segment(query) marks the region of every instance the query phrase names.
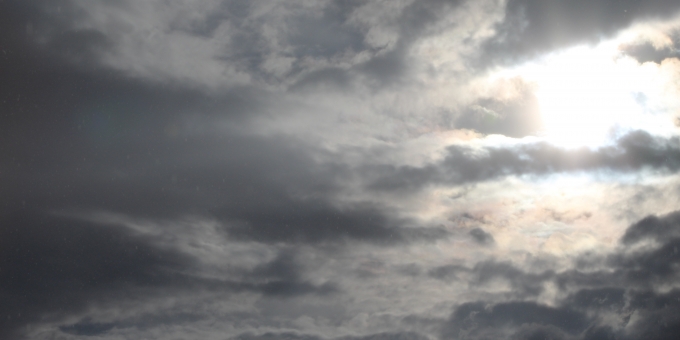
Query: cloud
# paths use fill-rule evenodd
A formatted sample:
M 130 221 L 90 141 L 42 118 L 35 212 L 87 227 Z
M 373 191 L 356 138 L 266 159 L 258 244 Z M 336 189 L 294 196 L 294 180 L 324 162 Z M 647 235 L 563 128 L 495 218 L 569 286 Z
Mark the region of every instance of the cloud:
M 634 94 L 646 120 L 657 122 L 675 112 L 673 79 L 674 33 L 658 20 L 672 17 L 678 8 L 675 2 L 486 0 L 480 1 L 269 1 L 214 0 L 181 2 L 120 0 L 100 2 L 72 0 L 24 2 L 0 1 L 0 59 L 5 67 L 0 78 L 0 284 L 0 338 L 159 338 L 356 340 L 419 339 L 604 339 L 671 338 L 678 330 L 679 212 L 671 212 L 678 197 L 676 173 L 680 168 L 680 143 L 671 123 L 662 137 L 649 130 L 613 131 L 609 144 L 590 148 L 563 148 L 542 141 L 543 116 L 538 87 L 520 75 L 499 81 L 496 66 L 509 67 L 571 45 L 598 41 L 625 29 L 650 31 L 620 47 L 620 61 L 648 71 L 658 95 Z M 623 55 L 664 63 L 640 65 Z
M 635 22 L 651 18 L 669 18 L 678 12 L 678 5 L 672 1 L 665 0 L 641 2 L 637 1 L 610 1 L 606 0 L 586 1 L 572 1 L 566 2 L 554 0 L 547 1 L 531 0 L 511 0 L 506 2 L 506 19 L 496 27 L 499 34 L 487 42 L 483 60 L 487 62 L 513 63 L 552 50 L 584 43 L 593 43 L 603 38 L 611 36 Z
M 678 233 L 677 225 L 680 225 L 680 214 L 676 213 L 672 213 L 662 218 L 655 216 L 649 216 L 636 223 L 627 229 L 622 239 L 623 244 L 632 244 L 648 238 L 661 242 L 668 240 L 671 237 L 677 237 L 676 233 Z
M 390 221 L 390 215 L 383 213 L 378 209 L 366 205 L 342 208 L 333 207 L 318 200 L 310 201 L 288 201 L 281 199 L 276 205 L 255 207 L 254 211 L 222 211 L 217 214 L 234 221 L 227 224 L 233 225 L 226 228 L 231 237 L 249 239 L 264 242 L 274 242 L 281 241 L 309 243 L 328 242 L 337 242 L 342 239 L 357 240 L 388 244 L 420 239 L 425 240 L 434 240 L 446 237 L 448 233 L 442 229 L 434 227 L 426 227 L 410 226 L 408 221 Z
M 670 339 L 679 326 L 676 316 L 680 307 L 677 288 L 664 293 L 660 288 L 676 281 L 679 273 L 677 265 L 677 238 L 658 238 L 658 244 L 650 248 L 639 249 L 631 248 L 631 239 L 640 240 L 629 235 L 638 235 L 640 230 L 651 223 L 677 229 L 676 212 L 662 217 L 650 216 L 630 226 L 621 240 L 622 247 L 608 255 L 601 270 L 567 270 L 559 273 L 535 276 L 509 264 L 481 264 L 472 269 L 462 268 L 462 272 L 474 272 L 478 280 L 485 280 L 486 275 L 496 275 L 508 278 L 512 282 L 529 282 L 540 285 L 554 280 L 565 296 L 556 306 L 549 306 L 531 301 L 514 300 L 506 302 L 492 303 L 482 301 L 465 303 L 455 308 L 442 330 L 442 336 L 446 338 L 479 339 L 493 337 L 504 337 L 522 339 L 530 339 L 544 337 L 559 339 L 635 339 L 645 336 L 655 339 Z M 651 234 L 662 235 L 666 230 L 646 229 Z M 438 268 L 431 273 L 444 272 Z
M 484 147 L 480 150 L 465 146 L 456 145 L 448 147 L 445 157 L 440 161 L 420 167 L 406 166 L 385 166 L 377 167 L 382 174 L 370 184 L 371 188 L 378 190 L 418 190 L 428 185 L 455 185 L 485 181 L 507 176 L 536 175 L 549 175 L 555 173 L 586 171 L 606 171 L 625 172 L 638 171 L 648 168 L 672 172 L 678 168 L 680 157 L 680 149 L 676 138 L 667 139 L 655 137 L 644 131 L 634 131 L 619 138 L 614 146 L 607 146 L 594 150 L 585 148 L 570 150 L 554 146 L 544 142 L 523 144 L 513 147 Z
M 566 300 L 566 304 L 573 306 L 578 309 L 591 310 L 604 310 L 604 311 L 623 308 L 625 304 L 625 289 L 616 287 L 603 287 L 605 288 L 586 289 L 582 289 L 570 295 Z
M 301 271 L 299 263 L 295 261 L 294 254 L 289 251 L 283 251 L 274 259 L 270 262 L 255 267 L 250 274 L 257 278 L 264 278 L 266 282 L 258 286 L 265 295 L 288 297 L 313 293 L 324 295 L 335 293 L 339 290 L 334 284 L 328 283 L 318 286 L 304 281 L 301 277 Z
M 429 276 L 439 279 L 444 280 L 449 280 L 458 278 L 457 273 L 462 272 L 468 272 L 469 268 L 459 265 L 446 265 L 433 268 L 428 272 Z
M 472 267 L 451 264 L 435 267 L 429 270 L 428 274 L 431 277 L 449 282 L 465 282 L 470 285 L 481 286 L 491 286 L 500 281 L 508 283 L 511 288 L 511 295 L 516 298 L 525 297 L 535 297 L 544 292 L 544 284 L 555 277 L 555 272 L 551 270 L 547 270 L 539 272 L 526 271 L 510 262 L 504 262 L 488 260 L 479 262 Z
M 1 286 L 4 302 L 0 308 L 2 337 L 7 337 L 22 326 L 38 321 L 48 313 L 63 311 L 71 313 L 82 311 L 94 300 L 111 302 L 124 297 L 142 294 L 145 288 L 159 288 L 177 286 L 191 287 L 193 281 L 180 272 L 195 263 L 191 258 L 175 252 L 155 246 L 151 240 L 124 230 L 98 227 L 71 220 L 25 213 L 3 216 L 0 230 L 2 246 L 2 265 L 0 265 Z
M 124 1 L 112 3 L 66 2 L 58 4 L 37 3 L 38 12 L 54 19 L 35 28 L 40 41 L 47 42 L 46 48 L 58 52 L 71 61 L 77 61 L 83 50 L 57 49 L 60 45 L 80 40 L 87 44 L 89 40 L 77 37 L 91 36 L 107 42 L 108 51 L 98 50 L 97 62 L 131 75 L 155 81 L 175 81 L 188 80 L 199 86 L 217 87 L 245 85 L 251 83 L 278 85 L 288 83 L 302 75 L 337 64 L 356 65 L 362 59 L 361 52 L 375 53 L 375 49 L 366 45 L 362 28 L 352 24 L 351 17 L 361 6 L 357 3 L 336 1 L 287 4 L 283 2 L 256 4 L 239 1 L 213 1 L 200 3 L 172 4 L 160 2 L 139 3 Z M 52 34 L 56 27 L 63 34 Z
M 318 164 L 310 155 L 310 147 L 285 136 L 255 137 L 228 127 L 226 131 L 206 131 L 199 121 L 209 124 L 226 119 L 231 126 L 242 124 L 246 111 L 251 117 L 263 109 L 254 92 L 237 90 L 217 97 L 186 88 L 158 88 L 115 76 L 81 73 L 46 60 L 46 64 L 37 68 L 39 76 L 24 78 L 7 93 L 7 110 L 24 113 L 3 127 L 3 144 L 9 157 L 3 160 L 4 175 L 15 179 L 5 189 L 4 206 L 12 208 L 27 203 L 33 207 L 93 209 L 104 209 L 148 216 L 164 217 L 198 213 L 218 216 L 226 221 L 237 221 L 228 230 L 235 237 L 265 241 L 287 241 L 318 242 L 348 238 L 382 242 L 437 238 L 445 235 L 444 231 L 410 228 L 416 223 L 390 215 L 379 206 L 339 206 L 332 198 L 346 172 L 345 166 L 338 164 Z M 278 228 L 280 218 L 294 229 L 290 232 Z M 61 120 L 52 123 L 53 112 L 64 112 Z M 42 98 L 39 105 L 31 105 L 33 98 Z M 186 112 L 192 112 L 193 121 L 187 120 Z M 28 70 L 33 64 L 19 66 Z
M 37 322 L 54 313 L 79 314 L 95 305 L 106 306 L 127 301 L 149 301 L 179 291 L 238 293 L 252 293 L 270 297 L 287 298 L 310 294 L 325 295 L 337 293 L 340 289 L 332 283 L 314 284 L 302 279 L 300 265 L 295 260 L 295 254 L 290 251 L 283 251 L 270 261 L 237 272 L 229 279 L 208 278 L 196 273 L 195 268 L 200 268 L 202 260 L 160 243 L 152 237 L 118 226 L 96 224 L 62 217 L 27 212 L 3 217 L 1 232 L 2 238 L 2 261 L 0 266 L 1 288 L 5 300 L 0 310 L 3 336 L 9 336 L 26 325 Z M 113 322 L 80 321 L 71 325 L 60 326 L 64 332 L 85 335 L 95 335 L 117 328 L 137 327 L 162 321 L 148 318 L 130 318 Z M 172 317 L 166 322 L 180 322 Z M 61 318 L 57 317 L 51 322 L 59 322 Z
M 542 333 L 553 334 L 560 334 L 564 331 L 568 334 L 578 334 L 587 328 L 587 320 L 584 314 L 565 308 L 554 308 L 529 302 L 509 302 L 494 305 L 487 309 L 482 303 L 471 303 L 462 305 L 455 310 L 443 331 L 443 337 L 448 338 L 475 339 L 491 337 L 502 337 L 507 336 L 507 330 L 516 327 L 525 327 L 517 332 L 534 335 Z M 530 338 L 519 334 L 520 338 Z M 530 326 L 535 323 L 538 326 Z
M 480 228 L 477 228 L 470 230 L 469 234 L 471 235 L 474 240 L 480 244 L 485 245 L 489 245 L 494 243 L 494 239 L 492 235 L 491 234 L 486 232 Z
M 621 50 L 641 63 L 648 62 L 654 62 L 658 64 L 669 58 L 676 58 L 679 56 L 677 50 L 672 46 L 668 46 L 660 48 L 655 47 L 652 43 L 646 42 L 647 43 L 628 44 L 621 47 Z
M 3 125 L 2 144 L 8 156 L 1 161 L 4 170 L 2 176 L 14 178 L 5 188 L 2 205 L 10 210 L 28 205 L 34 209 L 108 210 L 161 218 L 194 214 L 219 217 L 234 238 L 271 242 L 310 242 L 314 243 L 355 239 L 378 243 L 397 243 L 412 240 L 430 240 L 446 237 L 446 232 L 440 228 L 425 229 L 415 221 L 395 215 L 393 211 L 372 202 L 344 204 L 334 199 L 349 172 L 344 164 L 321 164 L 311 155 L 316 148 L 296 139 L 285 136 L 254 136 L 244 130 L 248 120 L 267 114 L 260 90 L 234 89 L 218 96 L 200 91 L 190 86 L 159 87 L 122 76 L 83 71 L 41 55 L 38 61 L 21 61 L 23 57 L 36 55 L 31 46 L 20 45 L 11 60 L 16 64 L 17 76 L 5 97 L 12 99 L 3 103 L 10 112 L 23 112 L 21 116 L 12 116 L 10 124 Z M 54 112 L 60 112 L 60 119 L 53 122 Z M 213 128 L 220 123 L 225 129 Z
M 349 336 L 334 338 L 332 339 L 341 340 L 417 340 L 423 340 L 428 338 L 423 335 L 411 332 L 387 332 L 383 333 L 379 333 L 362 336 Z M 326 339 L 322 337 L 311 335 L 292 333 L 265 333 L 260 335 L 248 334 L 243 334 L 230 339 L 237 340 L 276 340 L 280 339 L 303 340 L 315 340 Z

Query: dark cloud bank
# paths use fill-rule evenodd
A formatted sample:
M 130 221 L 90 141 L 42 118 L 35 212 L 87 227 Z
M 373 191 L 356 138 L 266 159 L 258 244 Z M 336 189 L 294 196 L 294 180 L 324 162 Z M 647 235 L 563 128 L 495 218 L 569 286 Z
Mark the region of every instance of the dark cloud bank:
M 0 231 L 0 284 L 3 302 L 0 311 L 4 316 L 1 320 L 0 335 L 7 337 L 31 324 L 60 320 L 63 315 L 81 312 L 94 305 L 115 306 L 117 302 L 178 294 L 194 290 L 232 294 L 251 293 L 280 298 L 313 294 L 323 296 L 338 293 L 338 288 L 331 283 L 316 285 L 303 280 L 293 252 L 283 250 L 271 261 L 234 273 L 234 279 L 222 280 L 205 278 L 195 274 L 195 268 L 199 266 L 199 260 L 180 251 L 157 244 L 152 238 L 121 228 L 78 221 L 71 218 L 61 218 L 29 211 L 3 216 Z M 149 327 L 158 324 L 189 321 L 202 318 L 206 315 L 179 312 L 180 315 L 151 316 L 111 323 L 84 322 L 60 327 L 66 332 L 84 335 L 100 334 L 112 328 Z
M 378 249 L 433 242 L 452 236 L 445 228 L 422 223 L 378 202 L 343 203 L 337 199 L 347 181 L 359 177 L 369 183 L 366 192 L 415 192 L 431 186 L 447 186 L 486 181 L 509 176 L 543 176 L 568 172 L 633 173 L 643 171 L 671 174 L 680 169 L 680 142 L 677 138 L 663 139 L 638 130 L 619 137 L 611 147 L 568 150 L 542 143 L 479 149 L 451 145 L 442 161 L 420 167 L 369 163 L 355 165 L 318 161 L 313 155 L 325 151 L 290 136 L 264 136 L 241 131 L 245 123 L 262 112 L 271 93 L 256 86 L 238 86 L 216 94 L 197 87 L 144 81 L 100 66 L 98 57 L 116 48 L 116 42 L 105 32 L 94 29 L 75 30 L 65 20 L 50 16 L 43 3 L 0 2 L 1 54 L 0 117 L 0 339 L 19 339 L 43 324 L 56 325 L 60 335 L 81 338 L 104 336 L 116 330 L 140 330 L 212 319 L 210 314 L 192 310 L 164 310 L 116 320 L 99 321 L 83 315 L 91 308 L 104 308 L 195 292 L 209 292 L 221 296 L 249 295 L 286 301 L 312 296 L 330 301 L 354 294 L 337 283 L 309 281 L 294 246 L 327 247 L 340 253 L 344 246 L 360 244 Z M 533 272 L 509 262 L 488 259 L 473 266 L 451 265 L 410 272 L 417 279 L 485 286 L 498 279 L 508 281 L 516 294 L 505 299 L 456 304 L 447 320 L 435 320 L 432 335 L 410 330 L 405 320 L 402 329 L 365 335 L 330 336 L 289 331 L 251 331 L 230 338 L 241 340 L 298 339 L 370 340 L 439 338 L 446 339 L 675 339 L 680 332 L 680 291 L 673 287 L 680 273 L 680 212 L 662 216 L 649 216 L 630 226 L 613 253 L 576 259 L 570 270 Z M 485 43 L 483 63 L 505 62 L 614 33 L 639 18 L 669 15 L 677 9 L 675 1 L 508 1 L 508 18 L 498 26 L 503 33 Z M 218 221 L 223 240 L 270 246 L 276 254 L 273 259 L 235 270 L 230 279 L 216 279 L 201 274 L 202 259 L 125 226 L 87 221 L 68 214 L 75 211 L 108 211 L 163 221 L 194 214 Z M 348 70 L 331 68 L 312 71 L 291 86 L 291 92 L 329 81 L 344 87 L 359 73 L 377 87 L 393 84 L 408 70 L 408 48 L 445 9 L 458 7 L 458 2 L 420 1 L 406 8 L 400 17 L 396 47 Z M 295 56 L 339 54 L 349 48 L 363 51 L 362 32 L 345 28 L 343 19 L 360 3 L 340 1 L 327 8 L 319 20 L 302 20 L 292 36 Z M 455 126 L 521 137 L 536 129 L 519 123 L 535 115 L 531 96 L 522 105 L 506 107 L 490 98 L 477 104 L 507 113 L 509 121 L 485 121 L 473 109 L 457 121 Z M 192 34 L 209 37 L 219 21 L 249 6 L 225 1 L 224 9 L 193 28 Z M 249 67 L 256 69 L 261 52 L 246 33 L 241 33 Z M 480 247 L 494 248 L 494 236 L 477 227 L 467 235 Z M 536 303 L 536 298 L 551 283 L 561 296 L 554 305 Z M 32 35 L 46 27 L 60 34 L 38 47 Z M 227 120 L 226 133 L 197 128 L 192 123 L 209 125 Z M 67 1 L 57 4 L 73 21 L 81 15 Z M 258 315 L 236 315 L 222 323 L 257 320 Z M 632 49 L 630 53 L 655 60 L 661 57 Z M 279 81 L 265 74 L 255 74 L 266 83 Z
M 597 260 L 576 261 L 574 269 L 561 272 L 548 271 L 539 273 L 525 272 L 509 263 L 495 262 L 481 263 L 472 268 L 453 266 L 433 268 L 429 275 L 438 279 L 457 281 L 456 272 L 470 275 L 469 284 L 482 285 L 499 278 L 509 281 L 524 299 L 497 303 L 483 301 L 466 303 L 455 308 L 450 318 L 441 325 L 443 338 L 477 339 L 496 338 L 530 339 L 545 337 L 559 339 L 674 339 L 680 327 L 680 290 L 663 291 L 662 287 L 677 281 L 680 275 L 680 211 L 663 217 L 650 216 L 631 226 L 622 238 L 620 250 Z M 158 246 L 149 238 L 121 230 L 90 225 L 69 219 L 16 215 L 2 220 L 2 264 L 0 273 L 3 302 L 1 309 L 3 336 L 7 337 L 32 323 L 60 318 L 59 314 L 79 311 L 91 304 L 113 304 L 120 299 L 132 299 L 143 296 L 173 294 L 192 289 L 211 290 L 234 293 L 246 291 L 273 297 L 294 297 L 303 294 L 318 294 L 329 297 L 340 292 L 331 284 L 317 286 L 300 280 L 293 253 L 283 252 L 272 261 L 249 270 L 242 281 L 214 281 L 185 274 L 196 262 L 190 256 Z M 105 323 L 83 320 L 79 323 L 60 326 L 63 332 L 80 335 L 99 335 L 115 328 L 146 327 L 169 322 L 181 323 L 206 317 L 199 314 L 167 315 Z M 554 282 L 564 296 L 556 307 L 531 302 L 531 297 L 540 293 L 545 282 Z M 235 339 L 320 339 L 320 336 L 289 333 L 268 333 L 260 335 L 244 334 Z M 424 336 L 411 333 L 384 333 L 355 339 L 420 339 Z M 642 248 L 634 247 L 640 243 L 650 243 Z

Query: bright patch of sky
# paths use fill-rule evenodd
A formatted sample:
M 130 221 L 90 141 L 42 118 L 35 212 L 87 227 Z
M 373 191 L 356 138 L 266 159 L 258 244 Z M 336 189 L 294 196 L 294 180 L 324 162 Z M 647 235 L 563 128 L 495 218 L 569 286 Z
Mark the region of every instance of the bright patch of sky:
M 673 110 L 668 105 L 670 96 L 677 95 L 668 91 L 669 83 L 676 79 L 658 76 L 665 68 L 678 67 L 672 61 L 657 63 L 641 63 L 622 52 L 621 47 L 628 42 L 630 34 L 623 34 L 618 37 L 595 45 L 582 45 L 554 52 L 515 67 L 499 70 L 489 78 L 493 81 L 505 78 L 519 77 L 533 86 L 539 104 L 544 126 L 539 135 L 545 140 L 559 146 L 571 148 L 584 146 L 591 147 L 603 146 L 611 142 L 613 138 L 637 129 L 642 129 L 656 135 L 668 136 L 675 133 Z

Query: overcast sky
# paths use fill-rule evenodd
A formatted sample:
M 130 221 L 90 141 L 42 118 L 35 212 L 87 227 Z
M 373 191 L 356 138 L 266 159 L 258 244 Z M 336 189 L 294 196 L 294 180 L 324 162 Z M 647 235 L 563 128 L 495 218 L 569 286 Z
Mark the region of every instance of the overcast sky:
M 592 340 L 676 339 L 680 331 L 680 5 L 677 0 L 374 0 L 212 0 L 176 1 L 2 0 L 0 8 L 0 339 L 419 340 L 513 339 Z

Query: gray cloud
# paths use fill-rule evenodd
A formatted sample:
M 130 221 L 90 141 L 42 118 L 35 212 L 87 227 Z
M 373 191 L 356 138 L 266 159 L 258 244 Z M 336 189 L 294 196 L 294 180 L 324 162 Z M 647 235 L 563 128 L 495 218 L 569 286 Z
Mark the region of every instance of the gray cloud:
M 390 221 L 389 215 L 384 214 L 377 209 L 365 206 L 342 208 L 335 208 L 318 200 L 312 201 L 293 201 L 287 202 L 282 198 L 277 204 L 266 207 L 259 206 L 253 211 L 220 212 L 228 219 L 233 219 L 234 226 L 227 229 L 231 237 L 257 240 L 263 242 L 286 241 L 294 242 L 313 243 L 328 241 L 336 242 L 343 239 L 356 239 L 388 244 L 420 239 L 427 240 L 434 240 L 446 237 L 448 233 L 444 230 L 435 227 L 425 228 L 420 228 L 416 226 L 408 226 L 408 221 Z
M 466 273 L 464 272 L 469 272 L 470 269 L 464 266 L 460 265 L 446 265 L 433 268 L 428 271 L 428 275 L 435 278 L 443 280 L 449 280 L 458 278 L 457 274 L 461 272 Z
M 431 184 L 447 184 L 451 185 L 482 181 L 513 175 L 548 175 L 554 173 L 585 171 L 606 171 L 625 172 L 638 171 L 648 168 L 672 172 L 678 169 L 680 160 L 680 149 L 677 138 L 665 139 L 653 136 L 643 131 L 635 131 L 619 138 L 614 146 L 603 147 L 596 150 L 584 148 L 572 150 L 564 149 L 545 143 L 538 143 L 509 147 L 489 147 L 478 150 L 462 146 L 452 146 L 448 148 L 446 156 L 443 160 L 420 167 L 406 166 L 397 167 L 391 166 L 382 166 L 375 169 L 382 174 L 370 186 L 377 190 L 417 190 Z
M 672 213 L 662 218 L 655 216 L 649 216 L 636 223 L 627 229 L 622 239 L 623 244 L 632 244 L 648 238 L 653 239 L 659 242 L 667 241 L 671 237 L 677 237 L 678 232 L 677 225 L 680 224 L 680 214 L 676 213 Z
M 480 228 L 476 228 L 471 230 L 470 230 L 469 234 L 471 235 L 474 240 L 480 244 L 485 245 L 490 245 L 494 243 L 494 239 L 492 235 L 491 234 L 484 231 L 484 230 Z
M 637 20 L 652 18 L 670 17 L 680 10 L 676 2 L 668 0 L 648 1 L 611 1 L 607 0 L 585 1 L 567 1 L 512 0 L 507 2 L 506 19 L 496 27 L 500 33 L 488 41 L 483 60 L 487 62 L 513 63 L 553 49 L 562 48 L 581 43 L 593 43 L 605 37 L 610 36 Z
M 153 245 L 147 237 L 138 236 L 122 230 L 100 228 L 70 220 L 24 213 L 3 217 L 1 229 L 2 257 L 0 268 L 0 285 L 4 302 L 0 308 L 2 337 L 8 337 L 21 326 L 40 320 L 44 313 L 60 311 L 73 312 L 82 310 L 93 300 L 113 301 L 127 295 L 138 295 L 140 289 L 146 287 L 190 286 L 199 283 L 178 272 L 195 263 L 191 258 Z
M 544 283 L 551 281 L 555 278 L 555 271 L 548 270 L 535 273 L 526 271 L 509 262 L 489 261 L 481 261 L 472 267 L 468 267 L 461 265 L 446 265 L 440 266 L 430 269 L 428 273 L 430 277 L 450 282 L 465 282 L 470 285 L 481 286 L 492 284 L 499 280 L 507 282 L 512 288 L 512 295 L 517 298 L 526 297 L 534 297 L 540 295 L 544 289 Z
M 461 141 L 442 149 L 438 133 L 463 133 L 456 128 L 520 138 L 537 133 L 541 124 L 538 103 L 529 85 L 513 84 L 519 95 L 512 100 L 476 93 L 464 85 L 491 65 L 511 62 L 581 42 L 593 42 L 643 18 L 672 16 L 678 6 L 672 2 L 569 2 L 509 1 L 504 9 L 493 3 L 457 1 L 393 1 L 383 4 L 361 1 L 276 2 L 212 1 L 189 3 L 114 1 L 99 2 L 7 0 L 0 2 L 0 139 L 0 333 L 2 339 L 47 338 L 193 338 L 338 340 L 536 338 L 571 339 L 671 339 L 678 331 L 679 213 L 646 217 L 628 227 L 615 250 L 550 260 L 549 254 L 507 250 L 508 233 L 518 229 L 510 219 L 460 227 L 447 214 L 479 208 L 503 216 L 506 203 L 488 204 L 487 197 L 467 189 L 463 194 L 474 203 L 455 202 L 446 207 L 426 189 L 448 189 L 517 176 L 534 185 L 533 177 L 588 172 L 615 179 L 611 174 L 673 175 L 680 167 L 680 141 L 637 130 L 616 138 L 612 145 L 594 149 L 565 149 L 541 142 L 477 148 Z M 622 45 L 622 51 L 642 61 L 675 57 L 675 51 Z M 598 218 L 618 202 L 607 200 L 592 214 Z M 438 64 L 443 50 L 453 53 L 448 63 Z M 603 216 L 590 229 L 595 235 L 606 220 Z M 428 162 L 439 151 L 444 157 Z
M 631 235 L 637 235 L 639 230 L 652 223 L 678 229 L 677 212 L 662 217 L 650 216 L 630 226 L 621 240 L 622 248 L 611 254 L 604 263 L 605 269 L 593 271 L 569 270 L 557 273 L 548 272 L 538 275 L 528 273 L 509 264 L 497 263 L 480 264 L 473 268 L 462 268 L 456 270 L 474 273 L 481 283 L 491 275 L 507 278 L 518 290 L 518 285 L 533 283 L 541 287 L 543 283 L 554 280 L 563 292 L 570 292 L 555 308 L 528 301 L 516 300 L 502 303 L 472 302 L 458 305 L 441 331 L 444 338 L 479 339 L 494 337 L 505 337 L 520 339 L 549 338 L 562 339 L 637 339 L 644 336 L 654 339 L 670 339 L 680 326 L 676 317 L 680 307 L 677 288 L 665 293 L 657 289 L 678 279 L 678 239 L 665 237 L 666 229 L 650 228 L 644 229 L 651 235 L 661 236 L 656 246 L 642 250 L 630 249 Z M 435 275 L 447 271 L 440 267 L 430 273 Z M 617 321 L 612 325 L 612 317 Z M 632 313 L 638 317 L 631 318 Z
M 59 326 L 59 330 L 64 333 L 79 336 L 102 336 L 111 331 L 137 328 L 138 329 L 146 329 L 173 324 L 189 324 L 195 322 L 199 322 L 208 318 L 208 316 L 197 313 L 180 312 L 174 311 L 163 311 L 159 313 L 142 315 L 136 318 L 132 318 L 120 320 L 113 322 L 95 322 L 90 318 L 86 317 L 76 323 Z
M 457 308 L 443 330 L 443 338 L 478 339 L 492 337 L 506 337 L 510 329 L 522 327 L 516 335 L 521 339 L 531 338 L 537 334 L 561 334 L 565 332 L 569 334 L 578 334 L 587 328 L 588 322 L 585 315 L 567 308 L 555 308 L 529 302 L 510 302 L 492 305 L 489 309 L 483 303 L 473 303 L 465 304 Z
M 423 340 L 428 338 L 423 335 L 411 332 L 389 332 L 384 333 L 379 333 L 362 336 L 352 336 L 332 338 L 338 340 Z M 313 335 L 290 333 L 265 333 L 260 335 L 250 334 L 243 334 L 230 339 L 237 340 L 277 340 L 281 339 L 300 340 L 318 340 L 326 338 Z
M 650 43 L 627 44 L 621 47 L 622 51 L 642 63 L 647 62 L 651 62 L 660 63 L 664 60 L 670 58 L 678 58 L 680 54 L 677 49 L 678 43 L 674 41 L 674 46 L 670 46 L 662 48 L 656 48 Z M 673 40 L 678 40 L 677 38 Z
M 10 117 L 3 129 L 3 147 L 9 156 L 3 160 L 4 175 L 15 179 L 7 188 L 3 200 L 7 210 L 27 202 L 34 207 L 94 209 L 108 209 L 161 217 L 191 213 L 214 215 L 234 223 L 228 232 L 235 237 L 268 241 L 290 241 L 313 242 L 344 239 L 363 239 L 379 242 L 399 241 L 444 237 L 444 231 L 412 228 L 414 223 L 389 216 L 381 208 L 368 206 L 336 207 L 328 198 L 337 190 L 346 170 L 344 165 L 318 165 L 293 139 L 257 138 L 235 131 L 196 136 L 185 115 L 190 111 L 196 120 L 228 119 L 233 125 L 244 119 L 243 112 L 257 112 L 263 109 L 255 99 L 258 95 L 247 90 L 235 90 L 218 98 L 189 88 L 156 89 L 121 77 L 81 73 L 49 64 L 37 67 L 38 75 L 18 79 L 6 94 L 4 104 L 8 112 L 23 112 L 21 116 Z M 65 113 L 61 121 L 51 122 L 54 111 Z M 289 225 L 292 230 L 278 229 L 279 225 Z M 41 98 L 38 105 L 33 105 L 34 98 Z M 33 63 L 19 68 L 32 69 Z
M 120 227 L 101 225 L 28 211 L 3 217 L 0 230 L 1 240 L 0 285 L 4 303 L 0 308 L 1 320 L 0 333 L 7 338 L 27 324 L 35 323 L 52 313 L 80 313 L 93 304 L 104 306 L 130 300 L 141 301 L 172 292 L 191 291 L 209 291 L 229 293 L 251 293 L 280 298 L 286 298 L 312 294 L 322 296 L 337 293 L 340 289 L 332 283 L 316 285 L 301 278 L 301 269 L 292 252 L 284 251 L 271 261 L 241 271 L 234 277 L 226 280 L 204 278 L 191 272 L 200 265 L 200 259 L 156 243 L 150 236 L 138 234 Z M 186 321 L 202 316 L 189 314 L 169 317 L 164 321 L 153 315 L 137 320 L 132 319 L 115 322 L 97 322 L 85 320 L 75 324 L 63 326 L 62 331 L 76 334 L 91 335 L 103 333 L 115 327 L 120 328 L 138 327 L 143 325 Z

